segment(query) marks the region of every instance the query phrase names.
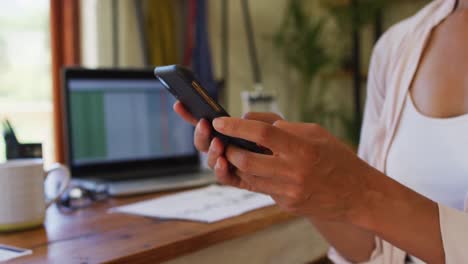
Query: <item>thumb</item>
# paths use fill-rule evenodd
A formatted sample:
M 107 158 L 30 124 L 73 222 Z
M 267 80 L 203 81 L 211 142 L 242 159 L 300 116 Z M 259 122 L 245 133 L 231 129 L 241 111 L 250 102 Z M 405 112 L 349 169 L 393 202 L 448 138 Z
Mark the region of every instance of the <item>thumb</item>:
M 264 122 L 270 124 L 272 124 L 279 120 L 283 120 L 283 118 L 277 114 L 269 112 L 248 112 L 250 113 L 246 113 L 243 117 L 243 119 L 254 120 Z
M 299 137 L 308 139 L 324 137 L 327 133 L 325 129 L 323 129 L 320 125 L 313 123 L 296 123 L 288 122 L 283 120 L 279 120 L 273 123 L 274 126 L 291 134 L 295 135 Z

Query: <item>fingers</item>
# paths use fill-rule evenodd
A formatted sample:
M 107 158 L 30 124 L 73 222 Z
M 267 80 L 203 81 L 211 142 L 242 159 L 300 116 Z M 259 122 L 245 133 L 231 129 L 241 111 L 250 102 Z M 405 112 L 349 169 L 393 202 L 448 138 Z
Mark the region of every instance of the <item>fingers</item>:
M 271 124 L 279 120 L 282 120 L 283 118 L 277 114 L 273 113 L 255 112 L 248 112 L 250 113 L 246 113 L 243 117 L 243 119 L 254 120 L 260 121 Z
M 261 145 L 275 152 L 283 150 L 285 146 L 289 146 L 295 143 L 290 134 L 280 129 L 279 128 L 263 122 L 254 120 L 247 120 L 236 118 L 221 117 L 223 118 L 216 118 L 213 123 L 214 128 L 221 133 L 230 136 L 245 139 Z
M 236 169 L 233 169 L 225 157 L 219 157 L 216 162 L 214 169 L 215 174 L 219 182 L 222 184 L 231 186 L 248 190 L 251 190 L 252 187 L 247 185 L 247 183 L 242 181 L 243 177 L 244 178 L 248 176 L 246 174 Z
M 208 153 L 207 162 L 209 167 L 213 169 L 215 166 L 218 158 L 222 156 L 224 152 L 224 146 L 220 139 L 216 138 L 214 138 L 211 142 Z
M 211 126 L 207 121 L 203 119 L 199 121 L 189 113 L 180 101 L 177 101 L 173 107 L 174 111 L 186 121 L 196 127 L 194 135 L 194 142 L 195 146 L 199 151 L 203 152 L 207 152 L 209 149 L 211 138 Z
M 240 181 L 239 185 L 241 186 L 240 188 L 255 192 L 271 195 L 280 196 L 284 196 L 287 191 L 285 190 L 290 188 L 288 186 L 260 177 L 247 174 L 243 174 L 240 178 L 239 176 Z
M 198 121 L 195 117 L 193 117 L 191 113 L 186 110 L 186 109 L 180 101 L 178 101 L 174 104 L 173 108 L 176 113 L 180 116 L 187 122 L 195 126 L 197 125 Z
M 280 182 L 283 177 L 288 174 L 288 170 L 286 165 L 281 160 L 274 156 L 270 155 L 264 155 L 255 153 L 233 146 L 228 146 L 225 152 L 225 156 L 228 161 L 236 168 L 240 171 L 248 174 L 271 179 Z
M 208 121 L 202 119 L 196 126 L 196 127 L 194 135 L 194 142 L 195 146 L 199 151 L 203 152 L 207 152 L 209 149 L 210 144 L 211 140 L 211 129 L 210 125 Z
M 240 178 L 231 170 L 230 170 L 228 161 L 223 157 L 219 157 L 216 162 L 214 169 L 215 174 L 218 180 L 221 184 L 227 185 L 235 187 L 240 188 Z
M 283 196 L 288 193 L 289 187 L 288 185 L 283 184 L 259 177 L 236 171 L 229 170 L 229 163 L 224 157 L 220 157 L 217 161 L 215 167 L 215 173 L 219 182 L 223 184 L 251 191 L 256 192 L 272 195 Z

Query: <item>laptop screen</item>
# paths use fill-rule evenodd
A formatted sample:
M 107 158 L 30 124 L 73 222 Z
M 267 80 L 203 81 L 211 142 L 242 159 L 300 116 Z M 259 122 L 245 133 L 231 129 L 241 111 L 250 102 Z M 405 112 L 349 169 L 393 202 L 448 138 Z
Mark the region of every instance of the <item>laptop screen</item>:
M 196 156 L 197 153 L 193 145 L 193 128 L 179 117 L 172 109 L 175 99 L 156 79 L 82 78 L 70 78 L 67 83 L 68 89 L 68 122 L 69 159 L 70 165 L 76 167 L 97 164 L 112 164 L 125 162 L 146 161 Z

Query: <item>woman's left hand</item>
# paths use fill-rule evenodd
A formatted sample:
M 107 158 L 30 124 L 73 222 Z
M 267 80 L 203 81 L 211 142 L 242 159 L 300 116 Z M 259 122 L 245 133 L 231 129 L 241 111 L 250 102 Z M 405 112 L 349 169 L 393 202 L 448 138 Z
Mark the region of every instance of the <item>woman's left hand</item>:
M 364 196 L 367 185 L 366 177 L 375 171 L 363 161 L 357 157 L 355 153 L 325 130 L 316 124 L 291 123 L 284 121 L 278 121 L 271 125 L 263 122 L 233 118 L 218 118 L 213 123 L 215 129 L 223 134 L 252 141 L 266 147 L 272 151 L 272 155 L 257 154 L 234 146 L 228 146 L 224 157 L 218 158 L 215 167 L 215 173 L 221 183 L 253 191 L 267 194 L 272 196 L 279 206 L 288 211 L 302 216 L 315 217 L 332 221 L 351 221 L 350 217 L 354 216 L 360 205 L 364 205 Z M 237 169 L 230 169 L 229 163 Z

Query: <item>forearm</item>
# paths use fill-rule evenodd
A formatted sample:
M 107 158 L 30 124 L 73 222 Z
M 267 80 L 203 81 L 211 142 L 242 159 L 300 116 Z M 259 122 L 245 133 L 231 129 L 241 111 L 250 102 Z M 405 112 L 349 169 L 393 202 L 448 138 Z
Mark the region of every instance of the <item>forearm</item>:
M 368 175 L 366 198 L 355 208 L 357 213 L 351 216 L 352 222 L 358 226 L 375 233 L 380 237 L 411 254 L 429 263 L 444 263 L 444 254 L 439 221 L 438 207 L 436 203 L 430 200 L 375 170 Z
M 313 218 L 308 218 L 332 247 L 333 246 L 338 253 L 350 262 L 363 262 L 369 260 L 372 253 L 375 248 L 375 235 L 371 232 L 347 223 L 329 222 Z

